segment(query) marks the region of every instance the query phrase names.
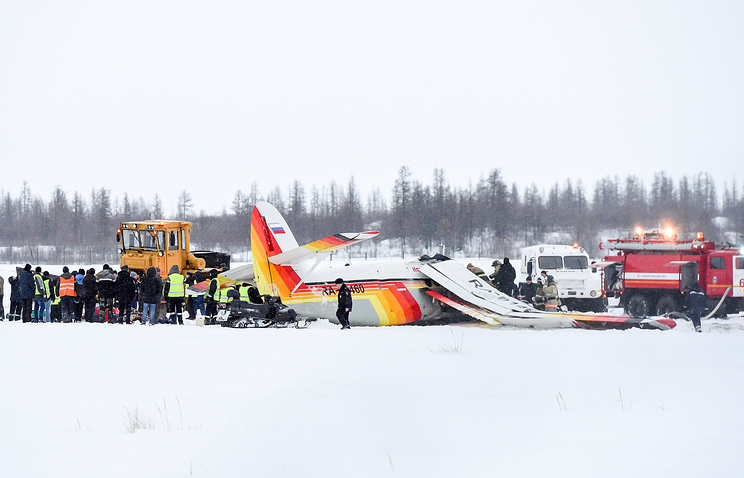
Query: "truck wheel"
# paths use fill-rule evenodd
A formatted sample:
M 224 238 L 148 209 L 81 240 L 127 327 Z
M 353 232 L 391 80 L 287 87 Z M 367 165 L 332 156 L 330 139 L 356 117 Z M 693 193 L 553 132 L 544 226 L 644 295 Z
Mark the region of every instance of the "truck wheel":
M 656 315 L 663 316 L 671 312 L 676 312 L 680 311 L 680 307 L 678 302 L 674 296 L 670 295 L 663 295 L 659 300 L 657 304 L 656 311 Z
M 651 305 L 650 301 L 646 295 L 641 293 L 637 293 L 629 299 L 625 308 L 625 313 L 630 316 L 637 317 L 647 317 L 651 310 Z
M 590 309 L 592 312 L 599 313 L 608 312 L 608 304 L 606 298 L 598 298 L 596 299 L 591 299 L 591 305 Z

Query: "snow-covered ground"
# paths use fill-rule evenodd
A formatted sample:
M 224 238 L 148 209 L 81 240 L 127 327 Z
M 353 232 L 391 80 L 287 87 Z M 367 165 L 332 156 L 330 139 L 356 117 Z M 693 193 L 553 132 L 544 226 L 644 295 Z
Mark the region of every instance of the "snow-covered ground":
M 471 325 L 419 327 L 354 328 L 345 332 L 323 320 L 306 329 L 229 329 L 218 327 L 125 325 L 0 323 L 0 475 L 4 477 L 316 476 L 320 477 L 443 476 L 699 477 L 739 477 L 743 469 L 744 414 L 740 409 L 744 392 L 744 316 L 703 322 L 705 333 L 696 335 L 685 321 L 672 331 L 522 330 Z M 12 268 L 0 265 L 0 273 L 6 280 Z

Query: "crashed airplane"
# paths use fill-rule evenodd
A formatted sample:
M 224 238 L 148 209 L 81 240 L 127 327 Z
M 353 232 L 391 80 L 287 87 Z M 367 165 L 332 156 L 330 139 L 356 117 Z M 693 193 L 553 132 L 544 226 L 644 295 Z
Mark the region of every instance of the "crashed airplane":
M 280 212 L 268 202 L 258 202 L 253 210 L 251 221 L 251 247 L 253 258 L 253 279 L 260 293 L 281 297 L 281 301 L 302 316 L 324 318 L 336 322 L 336 297 L 335 278 L 342 277 L 353 294 L 353 310 L 350 316 L 351 325 L 374 326 L 408 324 L 439 319 L 472 317 L 492 326 L 504 325 L 533 328 L 624 329 L 634 327 L 667 330 L 677 325 L 671 318 L 642 318 L 576 313 L 542 312 L 526 303 L 502 293 L 472 273 L 459 262 L 441 256 L 442 260 L 433 259 L 381 261 L 364 261 L 345 263 L 324 260 L 333 252 L 377 236 L 380 232 L 340 233 L 300 246 Z

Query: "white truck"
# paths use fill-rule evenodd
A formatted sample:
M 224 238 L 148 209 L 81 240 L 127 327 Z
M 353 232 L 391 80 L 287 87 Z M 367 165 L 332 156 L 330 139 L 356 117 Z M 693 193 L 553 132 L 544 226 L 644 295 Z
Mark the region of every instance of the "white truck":
M 595 268 L 591 267 L 589 255 L 584 249 L 577 244 L 571 245 L 556 245 L 542 244 L 521 249 L 521 273 L 525 276 L 531 276 L 534 283 L 539 278 L 542 270 L 554 277 L 558 290 L 560 300 L 569 310 L 601 312 L 606 311 L 606 300 L 603 295 L 600 272 Z

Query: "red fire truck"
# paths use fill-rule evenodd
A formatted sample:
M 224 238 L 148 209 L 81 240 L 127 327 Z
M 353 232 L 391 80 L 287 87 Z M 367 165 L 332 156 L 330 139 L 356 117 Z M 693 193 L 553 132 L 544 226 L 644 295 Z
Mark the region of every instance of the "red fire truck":
M 639 229 L 633 239 L 613 239 L 599 244 L 600 249 L 607 251 L 616 251 L 615 255 L 607 255 L 599 266 L 604 267 L 603 288 L 608 296 L 618 296 L 626 314 L 639 317 L 664 314 L 682 309 L 685 291 L 697 280 L 709 300 L 709 305 L 714 307 L 722 297 L 726 298 L 718 314 L 733 313 L 744 307 L 744 254 L 730 244 L 716 244 L 712 241 L 706 241 L 700 232 L 694 240 L 679 240 L 671 230 L 647 232 Z

